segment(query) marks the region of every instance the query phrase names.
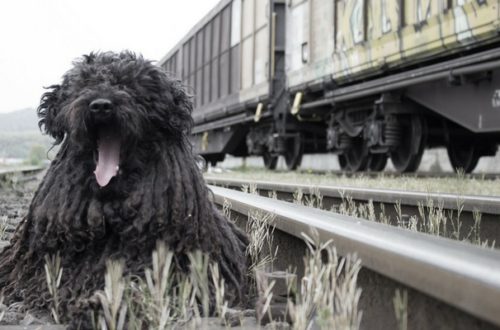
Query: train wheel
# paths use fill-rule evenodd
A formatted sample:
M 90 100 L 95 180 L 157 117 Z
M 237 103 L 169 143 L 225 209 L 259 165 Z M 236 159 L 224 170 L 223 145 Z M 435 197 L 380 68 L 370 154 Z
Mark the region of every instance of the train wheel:
M 459 141 L 453 141 L 447 146 L 447 150 L 450 162 L 455 172 L 462 168 L 465 173 L 471 173 L 476 166 L 481 156 L 477 149 L 477 148 L 475 143 L 473 139 L 471 142 Z
M 264 165 L 266 169 L 271 170 L 275 170 L 277 165 L 278 160 L 278 156 L 275 156 L 271 155 L 268 151 L 265 151 L 262 157 L 263 157 Z
M 357 172 L 366 170 L 368 165 L 369 157 L 368 148 L 364 142 L 364 140 L 360 138 L 352 139 L 352 145 L 344 152 L 344 156 L 347 164 L 348 170 L 352 172 Z
M 401 173 L 409 172 L 413 172 L 417 170 L 420 164 L 425 147 L 427 132 L 424 120 L 419 115 L 411 115 L 406 120 L 401 122 L 401 140 L 399 146 L 390 154 L 391 160 L 396 170 Z
M 369 158 L 368 167 L 369 170 L 377 172 L 382 171 L 384 170 L 387 164 L 388 160 L 388 156 L 384 153 L 379 153 L 381 154 L 371 154 Z
M 285 160 L 286 165 L 288 170 L 293 170 L 297 169 L 300 165 L 302 160 L 303 152 L 303 146 L 301 138 L 300 137 L 290 139 L 287 143 L 287 147 L 284 154 Z
M 197 155 L 195 158 L 197 164 L 200 171 L 205 172 L 206 172 L 208 168 L 208 164 L 206 159 L 202 156 L 201 155 Z
M 347 162 L 347 160 L 344 154 L 339 154 L 338 157 L 338 162 L 341 170 L 346 172 L 350 171 L 349 166 Z
M 215 155 L 203 156 L 207 163 L 210 163 L 211 166 L 214 167 L 216 166 L 218 162 L 220 162 L 224 161 L 225 157 L 225 154 L 213 154 Z

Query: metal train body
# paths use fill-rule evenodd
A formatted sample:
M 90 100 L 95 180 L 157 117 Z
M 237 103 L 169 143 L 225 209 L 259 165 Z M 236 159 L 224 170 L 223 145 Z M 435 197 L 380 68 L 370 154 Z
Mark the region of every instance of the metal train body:
M 278 156 L 284 156 L 288 169 L 299 167 L 303 153 L 336 153 L 342 168 L 349 171 L 383 170 L 389 157 L 398 171 L 407 172 L 417 170 L 424 148 L 446 146 L 453 167 L 472 171 L 481 156 L 495 155 L 500 137 L 500 23 L 499 0 L 264 0 L 223 0 L 187 34 L 158 64 L 193 88 L 195 99 L 193 142 L 195 151 L 213 163 L 223 160 L 226 153 L 238 156 L 261 155 L 267 168 L 275 168 Z

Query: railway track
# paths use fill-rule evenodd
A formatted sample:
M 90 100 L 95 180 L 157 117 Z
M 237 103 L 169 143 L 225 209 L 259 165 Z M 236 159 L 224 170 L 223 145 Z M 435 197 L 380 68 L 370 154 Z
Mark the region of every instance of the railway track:
M 236 218 L 244 221 L 251 210 L 257 210 L 274 214 L 276 229 L 274 233 L 276 243 L 280 246 L 274 268 L 285 269 L 290 265 L 296 266 L 299 277 L 302 271 L 301 265 L 305 247 L 301 239 L 301 233 L 307 233 L 313 226 L 318 232 L 322 243 L 332 238 L 337 249 L 341 255 L 354 252 L 361 257 L 363 268 L 357 280 L 363 291 L 360 303 L 363 314 L 362 328 L 372 329 L 377 328 L 382 329 L 397 328 L 392 303 L 395 289 L 400 288 L 408 291 L 408 328 L 490 329 L 500 327 L 500 317 L 498 301 L 500 301 L 500 252 L 460 242 L 415 232 L 317 209 L 212 185 L 211 189 L 216 203 L 229 205 Z M 208 182 L 212 184 L 216 181 L 208 178 Z M 266 188 L 277 188 L 270 185 Z
M 229 201 L 234 215 L 244 221 L 249 211 L 257 209 L 275 214 L 275 244 L 279 245 L 276 269 L 287 269 L 287 265 L 295 265 L 299 277 L 303 272 L 302 258 L 306 249 L 300 234 L 314 227 L 319 233 L 322 241 L 333 238 L 340 255 L 355 252 L 360 256 L 364 269 L 359 273 L 358 284 L 363 290 L 359 308 L 363 310 L 362 329 L 383 328 L 397 328 L 392 303 L 396 289 L 408 291 L 408 328 L 494 329 L 500 326 L 500 315 L 497 302 L 500 298 L 500 252 L 449 240 L 391 227 L 380 224 L 264 197 L 239 192 L 241 182 L 232 182 L 233 189 L 210 186 L 217 204 Z M 24 177 L 38 173 L 42 169 L 22 169 L 14 173 L 5 171 L 0 175 Z M 261 192 L 275 187 L 260 184 Z M 484 210 L 495 210 L 493 206 L 484 203 Z M 219 180 L 218 184 L 231 185 Z M 46 329 L 59 329 L 56 325 Z M 11 327 L 18 330 L 22 327 Z
M 19 181 L 23 181 L 23 182 L 32 180 L 36 179 L 36 175 L 46 168 L 42 166 L 24 166 L 19 168 L 11 169 L 0 169 L 0 182 L 14 181 L 18 182 Z
M 500 198 L 491 196 L 459 195 L 460 194 L 442 193 L 413 192 L 391 189 L 380 189 L 325 185 L 318 185 L 314 186 L 303 184 L 269 181 L 246 180 L 205 176 L 208 184 L 239 190 L 246 186 L 256 189 L 263 197 L 275 192 L 278 199 L 290 202 L 294 201 L 299 190 L 303 195 L 303 200 L 311 200 L 319 196 L 322 200 L 322 208 L 328 210 L 333 209 L 338 211 L 342 206 L 350 208 L 354 205 L 367 205 L 372 201 L 375 215 L 384 214 L 392 225 L 405 225 L 412 217 L 429 220 L 430 215 L 437 213 L 448 218 L 445 225 L 448 232 L 455 231 L 459 238 L 465 238 L 476 224 L 475 211 L 480 214 L 480 226 L 477 226 L 477 234 L 484 240 L 500 242 Z M 458 212 L 460 208 L 460 214 L 458 220 Z

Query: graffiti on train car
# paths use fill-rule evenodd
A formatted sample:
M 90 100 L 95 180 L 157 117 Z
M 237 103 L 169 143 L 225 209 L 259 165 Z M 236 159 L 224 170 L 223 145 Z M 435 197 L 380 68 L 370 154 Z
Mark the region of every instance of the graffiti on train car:
M 410 1 L 388 0 L 375 1 L 355 0 L 351 1 L 343 0 L 336 0 L 335 5 L 336 13 L 334 63 L 336 70 L 334 77 L 341 80 L 354 75 L 366 73 L 439 55 L 445 50 L 449 51 L 458 50 L 463 46 L 472 42 L 485 41 L 494 36 L 498 27 L 498 11 L 497 4 L 483 0 L 455 0 L 451 5 L 449 0 L 424 0 Z

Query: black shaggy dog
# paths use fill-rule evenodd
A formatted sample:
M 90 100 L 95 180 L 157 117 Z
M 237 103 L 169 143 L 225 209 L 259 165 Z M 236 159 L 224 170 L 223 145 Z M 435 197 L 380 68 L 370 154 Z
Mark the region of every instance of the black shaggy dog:
M 51 90 L 43 95 L 38 111 L 41 127 L 54 138 L 60 149 L 32 200 L 28 214 L 18 228 L 10 246 L 0 254 L 0 288 L 9 303 L 22 299 L 29 309 L 48 309 L 50 300 L 44 270 L 44 255 L 60 254 L 64 270 L 60 290 L 61 307 L 69 319 L 78 319 L 85 300 L 96 290 L 103 288 L 107 259 L 124 259 L 126 274 L 143 276 L 145 267 L 151 266 L 151 254 L 158 241 L 163 241 L 175 254 L 175 261 L 178 268 L 185 271 L 188 267 L 187 251 L 200 250 L 208 253 L 213 261 L 218 262 L 231 296 L 240 297 L 246 271 L 246 236 L 218 212 L 210 199 L 202 176 L 198 168 L 187 137 L 192 125 L 192 103 L 179 82 L 170 78 L 163 70 L 131 52 L 111 53 L 90 53 L 76 62 L 63 77 L 62 84 L 50 86 Z

